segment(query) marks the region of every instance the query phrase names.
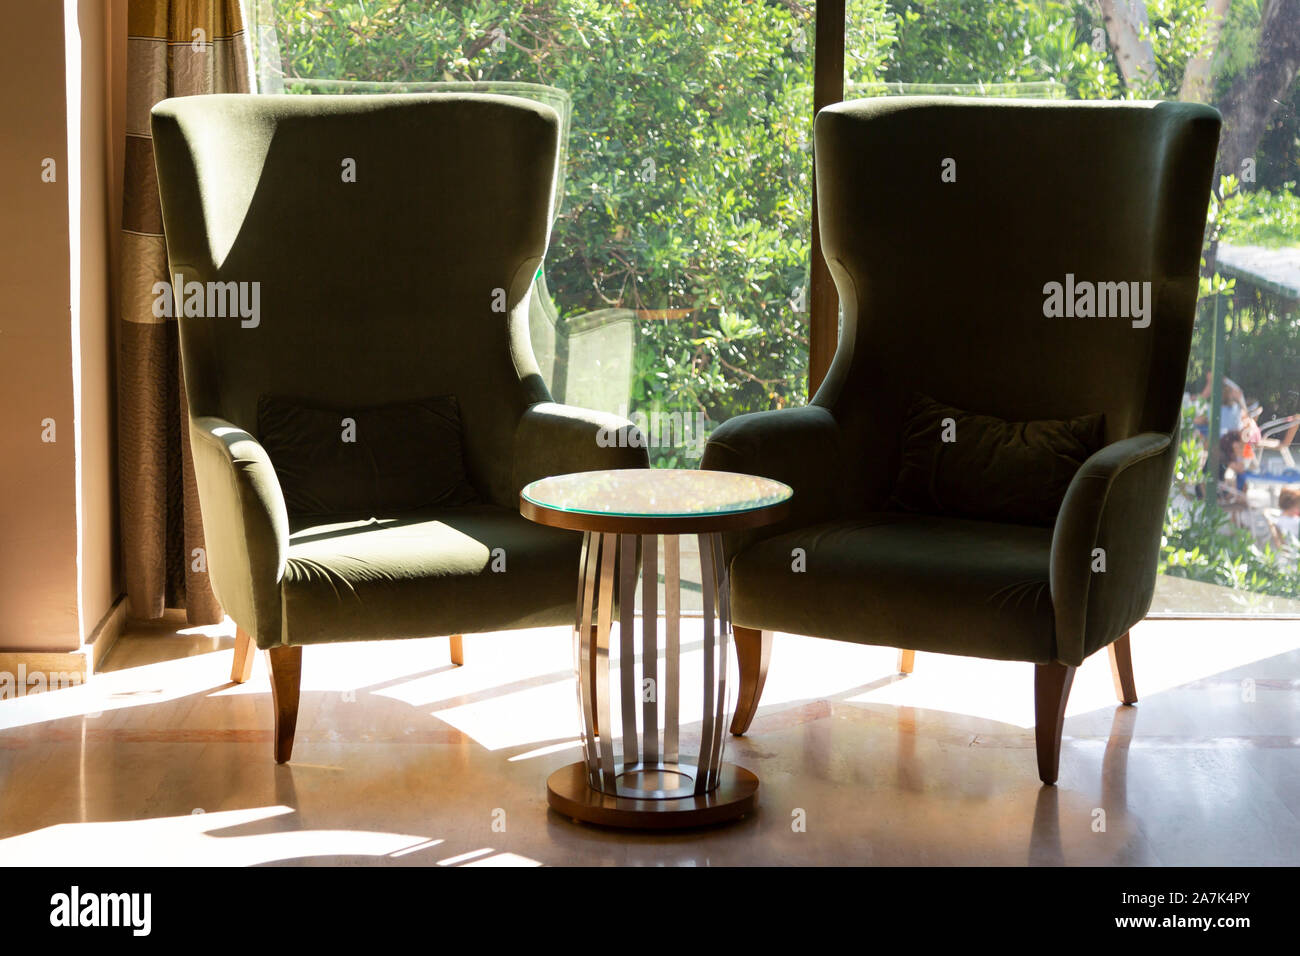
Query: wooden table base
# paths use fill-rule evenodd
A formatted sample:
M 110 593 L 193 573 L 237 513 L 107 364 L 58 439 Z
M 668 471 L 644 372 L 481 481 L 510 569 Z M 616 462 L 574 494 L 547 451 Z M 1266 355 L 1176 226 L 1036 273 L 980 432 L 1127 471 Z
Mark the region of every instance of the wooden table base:
M 548 780 L 548 804 L 558 812 L 575 820 L 604 826 L 647 829 L 671 829 L 710 825 L 733 820 L 753 811 L 757 805 L 758 778 L 749 771 L 729 763 L 722 764 L 718 787 L 703 794 L 671 799 L 637 799 L 613 796 L 594 789 L 588 785 L 587 768 L 582 760 L 554 772 Z

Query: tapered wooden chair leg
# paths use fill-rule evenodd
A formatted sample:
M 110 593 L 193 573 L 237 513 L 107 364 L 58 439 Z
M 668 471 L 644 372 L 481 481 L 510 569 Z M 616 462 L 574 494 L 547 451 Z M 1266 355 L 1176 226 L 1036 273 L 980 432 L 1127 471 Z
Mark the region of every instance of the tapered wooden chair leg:
M 1035 666 L 1035 732 L 1038 770 L 1041 781 L 1050 785 L 1055 783 L 1058 777 L 1060 751 L 1066 705 L 1076 668 L 1056 662 L 1048 664 L 1040 664 Z
M 765 683 L 770 662 L 773 636 L 771 632 L 737 626 L 733 626 L 733 642 L 736 649 L 739 673 L 739 688 L 735 713 L 729 731 L 734 735 L 743 735 L 748 729 L 756 714 Z
M 903 674 L 912 674 L 914 667 L 915 651 L 910 649 L 900 649 L 898 653 L 898 673 Z
M 237 628 L 234 658 L 231 675 L 231 681 L 237 683 L 247 682 L 251 676 L 256 646 L 250 635 L 241 628 Z
M 456 666 L 464 666 L 463 634 L 454 634 L 450 636 L 450 655 L 451 663 Z
M 268 649 L 267 656 L 271 678 L 273 700 L 275 715 L 274 743 L 276 764 L 289 761 L 292 752 L 299 706 L 302 650 L 301 646 L 278 646 Z
M 1128 705 L 1135 704 L 1138 700 L 1133 672 L 1130 639 L 1130 631 L 1126 633 L 1108 646 L 1108 650 L 1112 674 L 1116 694 L 1121 703 Z

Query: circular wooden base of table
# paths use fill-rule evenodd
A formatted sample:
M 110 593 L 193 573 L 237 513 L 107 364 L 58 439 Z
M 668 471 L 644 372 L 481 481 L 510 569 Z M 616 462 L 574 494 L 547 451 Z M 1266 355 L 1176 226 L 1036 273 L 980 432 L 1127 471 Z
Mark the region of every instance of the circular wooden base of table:
M 722 764 L 719 786 L 707 794 L 671 799 L 638 799 L 613 796 L 593 789 L 588 785 L 586 765 L 580 761 L 556 770 L 548 779 L 548 804 L 558 812 L 579 821 L 605 826 L 629 828 L 664 829 L 704 826 L 733 820 L 753 811 L 757 804 L 758 778 L 748 770 L 728 763 Z

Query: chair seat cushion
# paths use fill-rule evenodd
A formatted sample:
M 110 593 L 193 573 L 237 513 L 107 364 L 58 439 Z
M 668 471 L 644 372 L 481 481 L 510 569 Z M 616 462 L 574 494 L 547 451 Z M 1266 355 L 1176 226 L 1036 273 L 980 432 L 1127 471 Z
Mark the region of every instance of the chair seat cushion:
M 733 620 L 738 625 L 854 642 L 990 658 L 1045 663 L 1055 659 L 1055 628 L 1049 581 L 1051 528 L 902 513 L 877 513 L 808 527 L 759 541 L 734 557 L 731 568 Z
M 284 631 L 288 644 L 306 644 L 334 641 L 417 637 L 573 623 L 581 534 L 535 525 L 510 509 L 485 504 L 460 508 L 417 511 L 380 519 L 367 518 L 316 523 L 301 519 L 293 525 L 283 583 Z

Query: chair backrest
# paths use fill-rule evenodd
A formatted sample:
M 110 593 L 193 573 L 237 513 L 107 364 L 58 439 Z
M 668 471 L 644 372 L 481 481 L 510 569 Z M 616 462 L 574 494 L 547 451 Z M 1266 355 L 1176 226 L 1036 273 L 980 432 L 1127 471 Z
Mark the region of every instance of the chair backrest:
M 217 415 L 257 435 L 257 401 L 271 393 L 331 407 L 363 406 L 452 393 L 460 403 L 469 476 L 490 500 L 513 505 L 511 449 L 518 419 L 528 404 L 549 399 L 528 344 L 529 295 L 548 240 L 559 142 L 559 117 L 547 106 L 497 96 L 428 94 L 385 96 L 199 96 L 165 101 L 154 108 L 153 129 L 170 266 L 187 283 L 258 283 L 258 319 L 180 317 L 180 343 L 191 416 Z
M 558 217 L 563 206 L 569 136 L 572 113 L 572 98 L 566 90 L 548 85 L 516 81 L 495 80 L 473 81 L 381 81 L 316 78 L 292 78 L 287 81 L 288 91 L 297 94 L 377 95 L 429 93 L 479 93 L 517 97 L 545 104 L 554 109 L 560 121 L 559 151 L 552 219 Z M 566 335 L 559 329 L 559 315 L 545 282 L 543 269 L 538 270 L 530 307 L 530 339 L 538 366 L 548 387 L 559 401 L 572 401 L 564 392 L 562 367 L 567 349 Z
M 558 217 L 564 201 L 567 166 L 567 153 L 572 114 L 572 97 L 566 90 L 544 84 L 503 80 L 457 81 L 385 81 L 302 78 L 292 78 L 287 81 L 288 92 L 296 94 L 378 95 L 436 93 L 480 93 L 521 98 L 549 106 L 556 112 L 560 122 L 559 151 L 553 208 L 554 215 Z
M 1218 112 L 1202 105 L 1171 103 L 1093 103 L 936 97 L 885 97 L 838 104 L 819 113 L 815 131 L 821 244 L 844 306 L 840 340 L 830 371 L 813 402 L 830 408 L 851 440 L 845 464 L 857 499 L 869 507 L 883 502 L 896 473 L 900 417 L 916 391 L 964 409 L 1019 421 L 1105 412 L 1107 442 L 1152 429 L 1171 433 L 1177 426 L 1197 296 L 1199 258 L 1219 127 Z M 1092 287 L 1094 313 L 1103 298 L 1108 317 L 1082 317 L 1086 283 Z

